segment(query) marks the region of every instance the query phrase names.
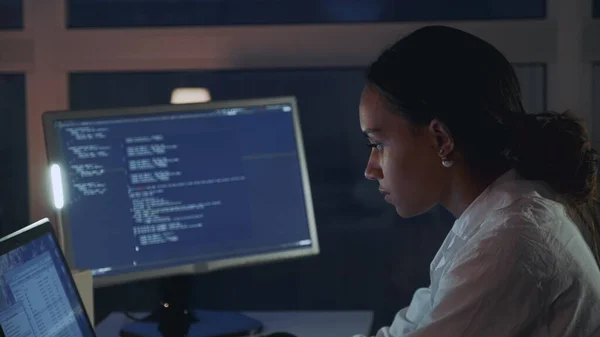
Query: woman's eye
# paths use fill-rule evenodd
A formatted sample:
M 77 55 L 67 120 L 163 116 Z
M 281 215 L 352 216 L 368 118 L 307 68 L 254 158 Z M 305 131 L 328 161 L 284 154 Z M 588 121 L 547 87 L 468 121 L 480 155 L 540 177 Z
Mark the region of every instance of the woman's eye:
M 378 150 L 378 151 L 382 151 L 383 149 L 383 144 L 379 143 L 370 143 L 366 145 L 370 148 L 374 148 Z

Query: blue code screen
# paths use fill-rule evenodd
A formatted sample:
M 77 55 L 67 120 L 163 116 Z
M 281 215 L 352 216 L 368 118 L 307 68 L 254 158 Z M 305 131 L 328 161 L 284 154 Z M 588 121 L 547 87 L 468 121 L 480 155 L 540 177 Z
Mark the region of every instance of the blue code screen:
M 222 109 L 65 120 L 55 122 L 60 141 L 66 200 L 65 211 L 75 267 L 79 269 L 92 269 L 95 275 L 109 275 L 225 258 L 281 251 L 312 245 L 303 186 L 303 180 L 292 106 L 285 104 Z

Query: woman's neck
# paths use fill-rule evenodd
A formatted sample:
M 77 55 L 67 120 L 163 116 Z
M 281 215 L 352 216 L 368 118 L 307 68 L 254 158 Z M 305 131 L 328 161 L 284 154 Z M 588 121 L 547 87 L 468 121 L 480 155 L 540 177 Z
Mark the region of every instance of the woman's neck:
M 447 210 L 453 214 L 455 218 L 459 218 L 478 196 L 482 194 L 490 185 L 509 169 L 509 168 L 501 170 L 493 170 L 494 172 L 489 171 L 485 174 L 476 174 L 473 170 L 465 169 L 461 169 L 457 167 L 454 174 L 447 194 L 442 202 L 442 204 Z

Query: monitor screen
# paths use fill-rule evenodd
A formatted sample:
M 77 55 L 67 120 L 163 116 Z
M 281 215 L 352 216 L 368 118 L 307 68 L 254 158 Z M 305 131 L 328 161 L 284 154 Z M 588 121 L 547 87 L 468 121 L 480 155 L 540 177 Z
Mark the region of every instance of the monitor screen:
M 75 269 L 91 269 L 96 279 L 126 275 L 135 279 L 162 275 L 166 272 L 184 272 L 173 267 L 212 262 L 203 267 L 234 265 L 318 253 L 318 247 L 310 191 L 295 100 L 290 98 L 178 106 L 152 107 L 104 111 L 51 113 L 45 116 L 50 162 L 61 166 L 65 203 L 62 216 L 67 257 Z
M 90 337 L 94 336 L 69 271 L 61 256 L 61 252 L 51 232 L 47 232 L 42 236 L 18 246 L 11 246 L 9 251 L 3 248 L 0 257 L 0 336 L 15 337 L 27 336 L 32 337 Z

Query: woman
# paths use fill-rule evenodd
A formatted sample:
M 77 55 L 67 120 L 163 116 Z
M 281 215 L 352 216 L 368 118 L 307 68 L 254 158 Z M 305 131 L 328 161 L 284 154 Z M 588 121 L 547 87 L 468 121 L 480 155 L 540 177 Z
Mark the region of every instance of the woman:
M 583 124 L 567 113 L 526 114 L 514 69 L 502 54 L 491 45 L 472 35 L 450 27 L 430 26 L 415 31 L 385 51 L 369 68 L 360 106 L 360 123 L 372 149 L 364 176 L 379 183 L 379 190 L 401 217 L 411 217 L 427 211 L 439 203 L 453 213 L 457 220 L 431 265 L 431 286 L 416 291 L 410 305 L 399 312 L 391 326 L 381 329 L 377 336 L 447 337 L 530 336 L 600 336 L 600 274 L 593 250 L 597 252 L 598 234 L 594 206 L 598 161 Z

